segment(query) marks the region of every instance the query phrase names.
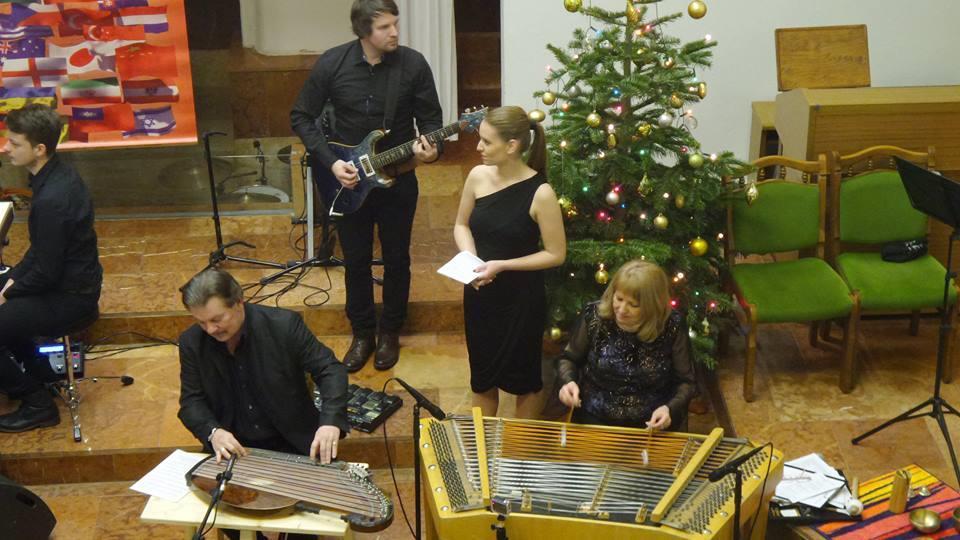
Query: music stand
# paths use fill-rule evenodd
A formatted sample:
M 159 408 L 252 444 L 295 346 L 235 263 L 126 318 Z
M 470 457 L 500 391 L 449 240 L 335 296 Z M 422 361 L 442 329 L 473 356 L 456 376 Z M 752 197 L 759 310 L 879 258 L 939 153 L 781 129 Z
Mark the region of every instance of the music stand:
M 946 348 L 953 322 L 949 314 L 949 290 L 952 278 L 956 277 L 956 273 L 951 271 L 953 246 L 960 232 L 960 183 L 936 173 L 927 170 L 905 160 L 895 157 L 900 176 L 909 197 L 912 207 L 942 222 L 954 230 L 949 236 L 948 252 L 941 309 L 941 321 L 938 346 L 934 393 L 929 399 L 874 428 L 852 439 L 852 444 L 856 445 L 862 440 L 896 423 L 906 420 L 928 416 L 936 420 L 944 437 L 958 482 L 960 484 L 960 469 L 944 416 L 945 412 L 959 416 L 960 413 L 941 396 L 941 387 Z M 920 412 L 929 406 L 929 410 Z

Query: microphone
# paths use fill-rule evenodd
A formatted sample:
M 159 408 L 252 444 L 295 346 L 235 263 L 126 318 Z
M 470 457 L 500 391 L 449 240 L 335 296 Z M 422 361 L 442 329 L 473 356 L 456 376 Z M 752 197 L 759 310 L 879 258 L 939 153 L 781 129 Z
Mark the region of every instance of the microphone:
M 428 411 L 435 419 L 440 420 L 446 419 L 446 413 L 424 396 L 417 390 L 398 377 L 393 379 L 402 386 L 414 399 L 417 403 Z
M 749 459 L 766 447 L 765 444 L 751 450 L 742 456 L 734 459 L 711 472 L 708 477 L 711 482 L 718 482 L 728 474 L 732 472 L 738 468 Z

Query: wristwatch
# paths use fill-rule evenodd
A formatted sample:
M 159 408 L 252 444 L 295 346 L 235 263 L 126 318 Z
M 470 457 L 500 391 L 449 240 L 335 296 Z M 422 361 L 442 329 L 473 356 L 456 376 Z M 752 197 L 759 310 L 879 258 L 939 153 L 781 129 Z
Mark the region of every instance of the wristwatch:
M 208 437 L 208 442 L 212 442 L 212 438 L 215 433 L 218 429 L 221 429 L 218 427 L 213 427 Z

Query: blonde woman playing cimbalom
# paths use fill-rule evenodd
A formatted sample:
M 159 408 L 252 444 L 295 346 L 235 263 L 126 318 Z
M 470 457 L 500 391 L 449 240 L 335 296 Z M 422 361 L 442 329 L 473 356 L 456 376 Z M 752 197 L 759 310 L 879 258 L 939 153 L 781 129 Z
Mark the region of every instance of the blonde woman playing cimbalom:
M 635 259 L 623 265 L 616 273 L 599 301 L 587 305 L 573 328 L 569 343 L 556 363 L 560 401 L 569 407 L 576 407 L 572 418 L 574 422 L 682 431 L 686 429 L 687 407 L 696 391 L 688 329 L 682 312 L 671 307 L 668 278 L 660 266 Z

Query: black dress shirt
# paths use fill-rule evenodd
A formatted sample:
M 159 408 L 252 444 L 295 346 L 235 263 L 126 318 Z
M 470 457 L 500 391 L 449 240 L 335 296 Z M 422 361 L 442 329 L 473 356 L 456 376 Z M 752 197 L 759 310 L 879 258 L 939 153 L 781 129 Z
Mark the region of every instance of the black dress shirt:
M 372 130 L 389 128 L 391 132 L 378 143 L 378 153 L 416 138 L 414 120 L 421 135 L 442 128 L 442 112 L 431 69 L 421 53 L 401 45 L 396 51 L 383 55 L 380 63 L 372 65 L 367 62 L 359 39 L 328 50 L 318 59 L 291 112 L 292 127 L 311 154 L 329 169 L 338 159 L 328 148 L 326 137 L 317 123 L 328 100 L 335 108 L 337 142 L 355 146 Z M 384 126 L 388 77 L 393 67 L 398 67 L 399 78 L 396 109 L 392 126 Z
M 347 373 L 332 351 L 320 342 L 307 328 L 299 314 L 288 310 L 244 303 L 245 318 L 242 339 L 232 356 L 225 345 L 207 334 L 196 324 L 180 335 L 181 388 L 179 417 L 185 426 L 209 449 L 208 437 L 215 426 L 233 432 L 241 444 L 254 445 L 261 436 L 272 436 L 275 432 L 300 453 L 308 454 L 317 428 L 324 425 L 337 426 L 343 436 L 351 429 L 346 417 Z M 306 383 L 305 373 L 311 376 L 322 399 L 322 410 L 318 411 Z
M 94 228 L 94 209 L 87 188 L 76 171 L 55 153 L 36 175 L 30 175 L 29 179 L 33 194 L 28 221 L 30 245 L 22 260 L 11 271 L 10 276 L 15 282 L 3 295 L 7 298 L 39 295 L 51 292 L 64 292 L 91 294 L 99 292 L 102 281 L 102 268 L 98 259 L 97 238 Z

